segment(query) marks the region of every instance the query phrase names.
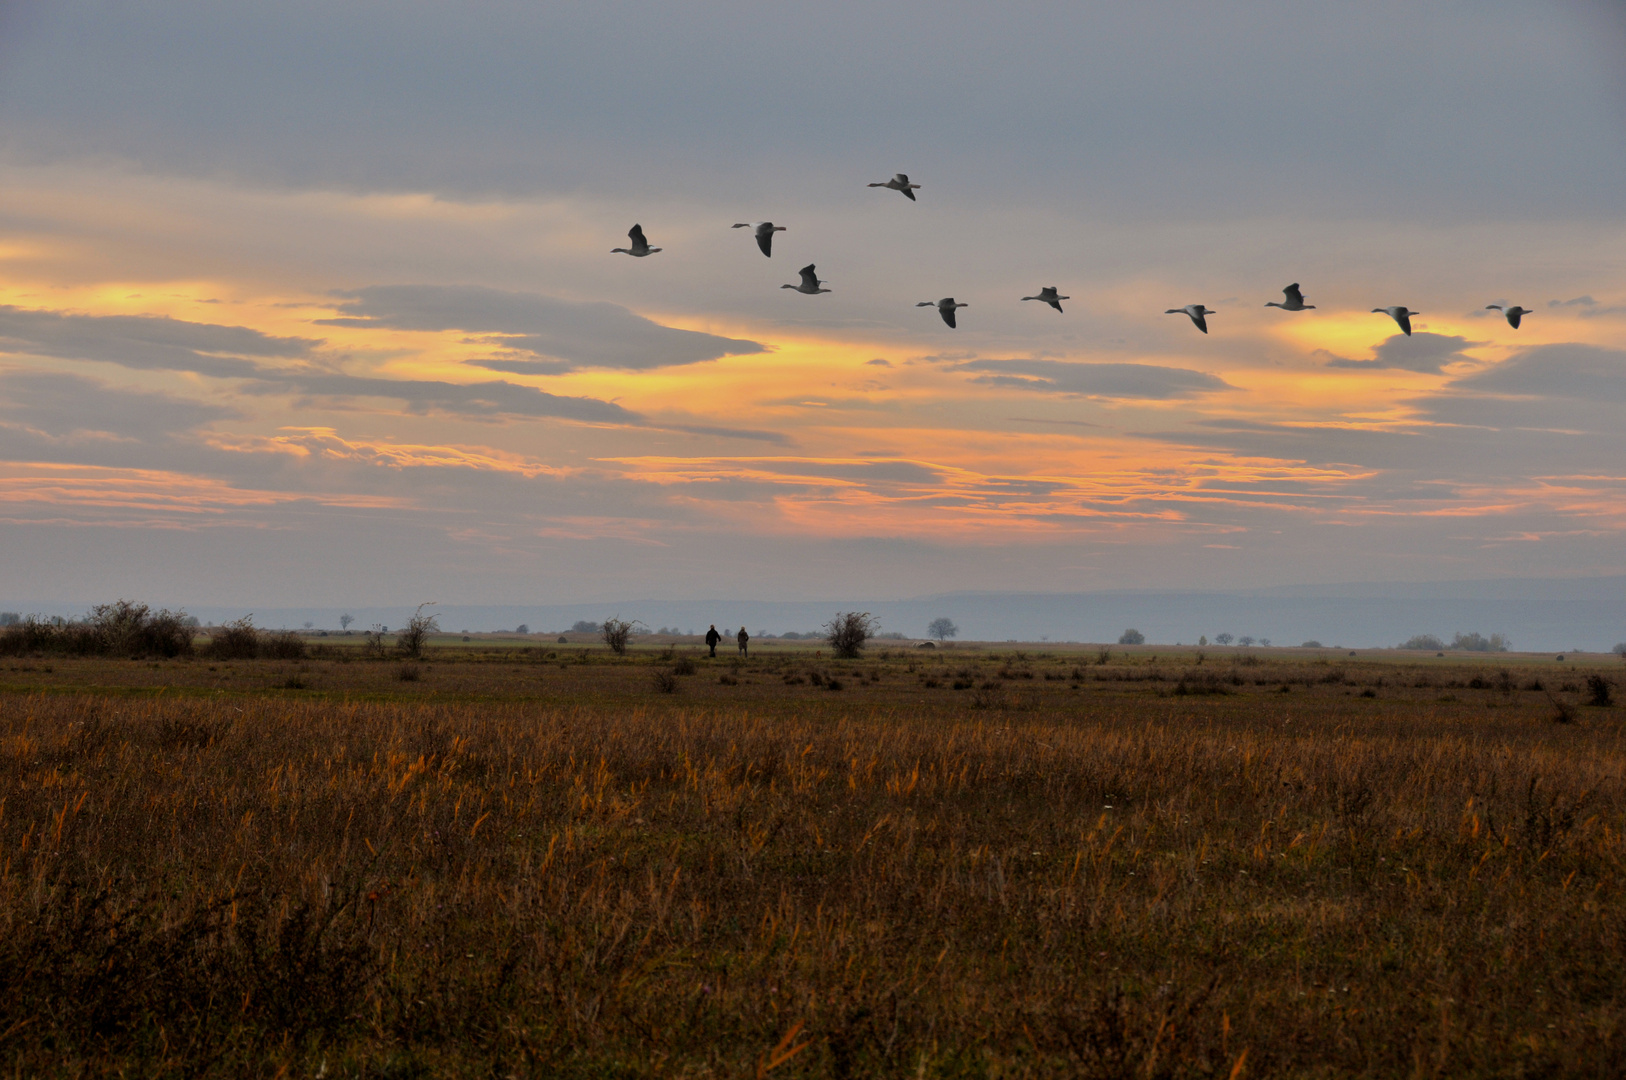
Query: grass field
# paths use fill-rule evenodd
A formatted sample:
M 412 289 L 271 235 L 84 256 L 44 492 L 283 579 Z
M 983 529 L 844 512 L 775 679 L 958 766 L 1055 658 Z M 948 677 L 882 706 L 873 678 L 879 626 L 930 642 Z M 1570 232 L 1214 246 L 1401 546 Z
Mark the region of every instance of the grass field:
M 1619 705 L 1593 705 L 1589 675 L 1626 683 L 1618 660 L 1267 652 L 1023 647 L 873 650 L 863 661 L 832 661 L 809 646 L 757 650 L 750 661 L 655 649 L 618 658 L 581 644 L 504 648 L 455 640 L 420 664 L 339 647 L 298 662 L 7 658 L 0 665 L 0 1067 L 20 1076 L 1594 1076 L 1626 1073 L 1626 748 Z

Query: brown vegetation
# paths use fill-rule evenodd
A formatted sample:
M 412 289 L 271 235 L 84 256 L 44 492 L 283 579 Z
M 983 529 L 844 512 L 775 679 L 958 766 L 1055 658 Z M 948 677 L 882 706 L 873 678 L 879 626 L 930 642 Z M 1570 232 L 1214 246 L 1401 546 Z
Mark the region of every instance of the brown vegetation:
M 0 674 L 0 1059 L 21 1075 L 510 1075 L 924 1076 L 1602 1075 L 1626 1066 L 1620 939 L 1626 927 L 1626 749 L 1615 708 L 1596 708 L 1559 727 L 1547 698 L 1500 679 L 1469 687 L 1474 668 L 1302 663 L 1076 666 L 1077 657 L 972 654 L 809 664 L 805 655 L 718 664 L 675 696 L 660 692 L 670 657 L 474 653 L 455 663 L 427 650 L 434 677 L 402 684 L 395 665 L 324 655 L 302 661 L 12 664 Z M 1564 668 L 1555 693 L 1579 695 L 1584 674 Z

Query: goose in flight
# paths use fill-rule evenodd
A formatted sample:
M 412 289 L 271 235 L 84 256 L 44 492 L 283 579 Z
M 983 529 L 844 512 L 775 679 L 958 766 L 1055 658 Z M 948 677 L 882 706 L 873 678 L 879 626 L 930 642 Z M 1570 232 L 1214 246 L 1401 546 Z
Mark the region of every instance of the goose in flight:
M 1202 332 L 1208 334 L 1208 329 L 1205 315 L 1217 313 L 1214 309 L 1208 309 L 1202 304 L 1192 304 L 1179 308 L 1166 310 L 1165 314 L 1184 314 L 1188 315 L 1196 327 Z
M 929 301 L 917 303 L 916 307 L 935 307 L 945 323 L 951 328 L 957 328 L 956 315 L 956 309 L 970 306 L 964 303 L 957 303 L 953 297 L 947 297 L 937 301 Z
M 1036 300 L 1044 302 L 1059 312 L 1063 311 L 1059 301 L 1067 299 L 1071 297 L 1058 295 L 1058 288 L 1053 287 L 1043 287 L 1038 295 L 1022 297 L 1022 301 Z
M 1505 307 L 1499 304 L 1487 305 L 1486 310 L 1495 310 L 1502 311 L 1509 325 L 1514 329 L 1519 329 L 1523 315 L 1532 313 L 1530 309 L 1525 309 L 1517 305 Z
M 780 287 L 784 289 L 790 289 L 809 295 L 824 293 L 828 293 L 832 291 L 821 287 L 823 283 L 816 275 L 815 264 L 809 264 L 799 271 L 801 279 L 799 284 L 785 284 Z
M 765 256 L 771 257 L 771 246 L 774 233 L 778 231 L 788 231 L 782 226 L 776 226 L 771 222 L 766 221 L 754 223 L 736 223 L 731 228 L 751 228 L 759 248 Z
M 1283 302 L 1267 302 L 1264 306 L 1272 306 L 1280 308 L 1286 311 L 1296 312 L 1315 308 L 1315 305 L 1308 305 L 1304 303 L 1304 298 L 1298 283 L 1293 283 L 1282 290 L 1285 298 Z
M 918 189 L 922 185 L 911 183 L 907 174 L 898 173 L 890 180 L 885 182 L 868 184 L 869 187 L 881 187 L 899 191 L 906 197 L 912 201 L 916 201 L 916 197 L 913 193 L 913 189 Z
M 634 224 L 628 234 L 632 246 L 628 248 L 613 248 L 611 253 L 624 253 L 636 257 L 643 257 L 662 250 L 661 248 L 649 246 L 640 224 Z
M 1373 313 L 1381 313 L 1392 317 L 1406 336 L 1411 336 L 1412 329 L 1410 317 L 1422 313 L 1417 311 L 1412 311 L 1403 305 L 1371 309 Z

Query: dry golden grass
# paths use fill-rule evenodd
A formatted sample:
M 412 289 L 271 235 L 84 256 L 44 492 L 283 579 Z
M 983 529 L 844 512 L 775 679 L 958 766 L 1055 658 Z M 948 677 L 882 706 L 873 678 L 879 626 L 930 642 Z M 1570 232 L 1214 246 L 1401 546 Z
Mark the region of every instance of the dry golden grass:
M 957 651 L 837 664 L 805 654 L 699 664 L 664 694 L 652 678 L 683 658 L 569 652 L 466 655 L 402 682 L 399 661 L 210 664 L 38 660 L 0 670 L 0 1060 L 19 1075 L 916 1076 L 1609 1075 L 1626 1067 L 1622 960 L 1626 758 L 1618 709 L 1580 706 L 1584 671 L 1558 667 L 1501 679 L 1495 666 L 1230 662 Z M 1549 691 L 1573 706 L 1574 723 L 1557 724 Z

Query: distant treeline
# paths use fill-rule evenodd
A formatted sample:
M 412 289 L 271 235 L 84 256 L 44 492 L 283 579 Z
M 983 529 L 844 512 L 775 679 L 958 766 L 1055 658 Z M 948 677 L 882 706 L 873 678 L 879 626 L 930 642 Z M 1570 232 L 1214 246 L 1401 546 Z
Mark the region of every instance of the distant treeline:
M 78 620 L 8 615 L 0 629 L 0 655 L 17 656 L 36 654 L 170 658 L 200 654 L 216 659 L 277 658 L 298 658 L 305 655 L 305 641 L 292 631 L 268 632 L 255 628 L 247 618 L 221 627 L 200 628 L 199 621 L 182 611 L 154 610 L 143 604 L 121 600 L 111 604 L 97 605 Z
M 1493 633 L 1487 638 L 1476 632 L 1466 634 L 1458 632 L 1449 645 L 1436 636 L 1428 634 L 1416 635 L 1399 645 L 1399 649 L 1442 651 L 1448 649 L 1459 651 L 1504 652 L 1511 648 L 1511 640 L 1499 633 Z

